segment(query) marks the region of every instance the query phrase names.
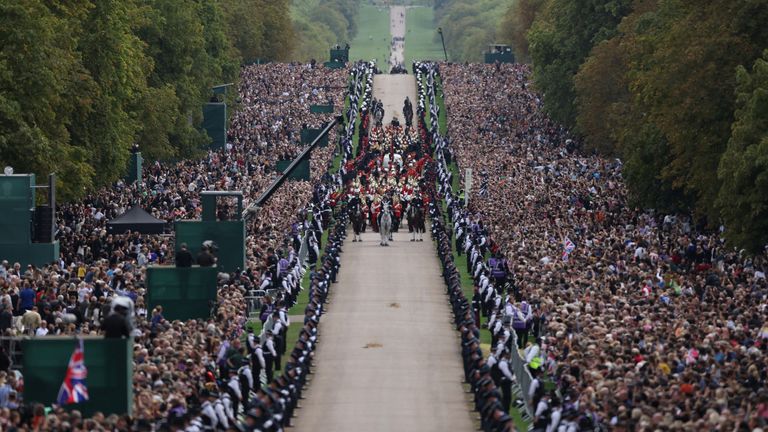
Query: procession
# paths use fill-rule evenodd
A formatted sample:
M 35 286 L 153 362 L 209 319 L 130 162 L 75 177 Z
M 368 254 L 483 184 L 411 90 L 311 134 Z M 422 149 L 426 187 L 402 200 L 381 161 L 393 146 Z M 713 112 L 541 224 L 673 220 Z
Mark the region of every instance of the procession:
M 0 431 L 336 432 L 451 431 L 511 432 L 706 431 L 768 431 L 768 238 L 765 229 L 765 92 L 768 38 L 752 22 L 768 16 L 768 7 L 755 3 L 598 2 L 590 9 L 560 0 L 395 2 L 340 0 L 251 4 L 244 0 L 116 5 L 91 1 L 67 5 L 13 0 L 0 6 L 0 129 L 0 212 Z

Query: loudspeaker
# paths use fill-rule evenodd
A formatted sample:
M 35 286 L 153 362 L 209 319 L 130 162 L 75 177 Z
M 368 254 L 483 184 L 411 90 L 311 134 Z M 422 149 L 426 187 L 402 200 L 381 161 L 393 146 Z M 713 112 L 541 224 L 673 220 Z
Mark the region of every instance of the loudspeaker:
M 35 210 L 33 234 L 33 241 L 39 243 L 52 243 L 54 239 L 53 238 L 55 219 L 53 208 L 49 206 L 38 206 Z

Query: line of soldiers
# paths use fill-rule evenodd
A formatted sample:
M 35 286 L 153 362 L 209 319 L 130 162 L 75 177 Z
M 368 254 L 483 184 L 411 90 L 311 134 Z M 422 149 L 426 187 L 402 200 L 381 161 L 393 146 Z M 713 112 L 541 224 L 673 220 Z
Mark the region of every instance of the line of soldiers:
M 311 361 L 317 341 L 317 328 L 331 284 L 335 282 L 340 266 L 341 247 L 346 234 L 346 212 L 340 210 L 337 223 L 332 226 L 325 251 L 311 275 L 309 291 L 309 303 L 305 309 L 303 324 L 296 343 L 291 349 L 281 368 L 282 353 L 286 351 L 285 340 L 287 327 L 289 323 L 285 304 L 280 300 L 268 320 L 271 324 L 260 337 L 248 330 L 243 349 L 239 339 L 234 340 L 230 348 L 234 355 L 225 355 L 225 360 L 219 364 L 218 380 L 215 366 L 206 374 L 204 387 L 198 394 L 198 404 L 190 404 L 190 412 L 169 415 L 167 424 L 161 430 L 193 432 L 206 431 L 219 431 L 278 432 L 289 426 L 312 366 Z M 282 369 L 281 373 L 275 377 L 273 371 Z M 261 382 L 262 371 L 266 378 L 266 383 Z M 315 197 L 325 201 L 327 196 Z
M 263 344 L 258 335 L 249 334 L 247 340 L 251 352 L 240 368 L 227 369 L 229 379 L 221 382 L 219 389 L 207 388 L 201 392 L 202 402 L 199 416 L 191 421 L 186 428 L 172 429 L 190 432 L 211 431 L 278 432 L 289 426 L 312 366 L 311 360 L 317 341 L 317 328 L 330 287 L 335 280 L 340 267 L 341 246 L 345 237 L 346 217 L 342 211 L 328 238 L 328 245 L 321 259 L 321 265 L 312 275 L 310 287 L 310 301 L 305 310 L 303 325 L 296 343 L 285 362 L 282 373 L 273 379 L 268 368 L 273 364 L 280 368 L 273 332 L 267 330 Z M 259 379 L 264 369 L 267 376 L 266 386 L 262 386 Z
M 321 260 L 322 265 L 312 276 L 310 288 L 310 302 L 305 310 L 304 326 L 300 332 L 298 340 L 285 364 L 284 373 L 269 383 L 267 388 L 258 391 L 247 410 L 245 420 L 240 426 L 240 430 L 251 432 L 266 431 L 278 431 L 290 425 L 290 420 L 299 400 L 311 367 L 311 360 L 317 339 L 317 327 L 329 290 L 329 285 L 335 281 L 340 265 L 341 244 L 346 235 L 346 216 L 340 212 L 340 218 L 328 238 L 329 244 Z
M 462 356 L 466 382 L 470 385 L 474 396 L 474 408 L 480 413 L 482 430 L 486 432 L 507 431 L 515 430 L 512 419 L 503 405 L 503 397 L 493 376 L 491 366 L 486 363 L 480 347 L 480 331 L 473 315 L 469 301 L 463 294 L 459 272 L 453 259 L 452 246 L 449 231 L 444 223 L 444 217 L 439 204 L 434 187 L 429 187 L 427 191 L 431 196 L 430 214 L 432 218 L 432 235 L 437 244 L 438 255 L 442 263 L 443 275 L 453 311 L 456 328 L 460 332 L 462 341 Z M 430 164 L 430 170 L 434 171 L 434 164 Z M 510 372 L 508 379 L 514 379 Z

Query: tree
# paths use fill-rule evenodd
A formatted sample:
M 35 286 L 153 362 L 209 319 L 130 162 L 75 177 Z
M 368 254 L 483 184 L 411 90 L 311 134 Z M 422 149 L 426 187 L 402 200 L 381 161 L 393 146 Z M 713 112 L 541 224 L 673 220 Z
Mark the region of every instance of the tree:
M 277 61 L 286 61 L 290 59 L 290 55 L 293 50 L 295 42 L 295 38 L 290 13 L 290 0 L 263 0 L 260 11 L 263 15 L 264 23 L 264 50 L 267 59 Z
M 52 10 L 39 0 L 7 0 L 0 3 L 0 162 L 14 167 L 17 172 L 33 172 L 43 176 L 53 172 L 58 173 L 61 198 L 77 197 L 92 186 L 93 170 L 84 152 L 71 145 L 68 126 L 76 112 L 91 104 L 88 94 L 94 90 L 94 83 L 82 65 L 79 53 L 76 51 L 77 35 L 69 24 L 71 18 L 84 16 L 87 8 L 72 1 L 68 9 Z
M 700 4 L 694 4 L 680 0 L 665 0 L 660 2 L 656 12 L 647 16 L 630 52 L 630 89 L 644 108 L 643 113 L 659 128 L 669 145 L 669 162 L 662 170 L 662 178 L 674 188 L 680 189 L 695 199 L 695 212 L 716 224 L 718 216 L 714 203 L 720 187 L 717 172 L 719 162 L 728 141 L 733 121 L 736 83 L 734 72 L 739 64 L 752 64 L 762 48 L 768 45 L 768 30 L 758 23 L 768 21 L 768 5 L 751 2 L 733 2 L 726 0 L 717 0 Z
M 556 120 L 569 126 L 575 125 L 576 115 L 574 77 L 595 44 L 614 36 L 620 20 L 630 12 L 631 0 L 549 0 L 536 18 L 528 34 L 529 50 L 533 62 L 534 80 L 537 87 L 544 95 L 544 108 Z
M 499 33 L 504 41 L 510 44 L 512 47 L 518 62 L 530 62 L 529 45 L 527 35 L 536 17 L 545 3 L 545 0 L 515 0 L 508 8 L 500 25 Z
M 137 111 L 141 110 L 140 102 L 147 88 L 146 81 L 148 72 L 152 67 L 152 61 L 144 54 L 144 44 L 134 33 L 143 19 L 142 13 L 134 0 L 101 0 L 93 2 L 85 19 L 72 23 L 73 28 L 83 28 L 78 43 L 84 66 L 95 83 L 88 95 L 90 102 L 69 127 L 73 145 L 82 148 L 95 170 L 95 184 L 107 184 L 125 175 L 130 149 L 138 135 L 141 125 L 137 120 Z
M 768 49 L 756 60 L 750 74 L 743 66 L 738 67 L 736 75 L 737 80 L 735 121 L 731 129 L 731 135 L 726 149 L 719 164 L 718 178 L 722 183 L 719 193 L 717 204 L 726 227 L 725 235 L 731 244 L 743 247 L 754 253 L 760 252 L 768 242 Z

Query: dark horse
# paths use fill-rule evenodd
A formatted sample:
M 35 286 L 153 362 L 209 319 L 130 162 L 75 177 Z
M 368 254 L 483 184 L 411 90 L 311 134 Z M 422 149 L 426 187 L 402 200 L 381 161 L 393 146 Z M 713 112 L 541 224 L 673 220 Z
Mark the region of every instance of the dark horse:
M 412 233 L 411 241 L 419 241 L 423 241 L 423 234 L 425 231 L 425 221 L 423 208 L 418 204 L 419 200 L 415 198 L 409 202 L 407 210 L 407 219 L 410 233 Z
M 365 228 L 365 218 L 362 212 L 362 207 L 359 200 L 355 200 L 355 202 L 351 204 L 349 212 L 350 219 L 354 233 L 353 242 L 362 241 L 361 234 Z

